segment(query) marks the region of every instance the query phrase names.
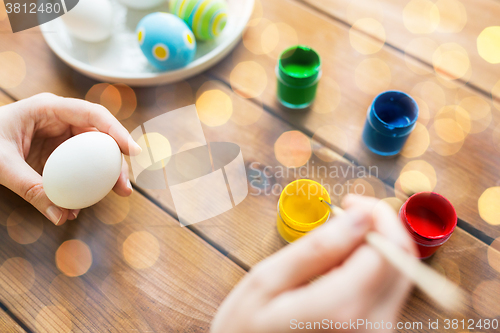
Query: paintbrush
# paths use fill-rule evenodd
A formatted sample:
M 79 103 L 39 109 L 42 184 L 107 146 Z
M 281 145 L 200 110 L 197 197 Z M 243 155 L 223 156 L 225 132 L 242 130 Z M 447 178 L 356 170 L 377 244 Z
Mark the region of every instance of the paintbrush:
M 372 231 L 367 234 L 365 238 L 366 242 L 375 249 L 395 268 L 411 280 L 416 286 L 430 297 L 437 304 L 447 310 L 454 311 L 458 311 L 465 305 L 465 293 L 460 287 L 419 260 L 380 234 Z M 341 208 L 329 203 L 320 197 L 320 201 L 326 204 L 334 215 L 341 215 L 345 213 Z

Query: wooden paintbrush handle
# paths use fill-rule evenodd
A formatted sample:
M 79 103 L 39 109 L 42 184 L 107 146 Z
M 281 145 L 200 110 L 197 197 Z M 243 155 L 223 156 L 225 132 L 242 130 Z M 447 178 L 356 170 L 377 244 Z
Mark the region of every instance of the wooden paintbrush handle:
M 448 310 L 457 310 L 464 304 L 463 293 L 459 287 L 448 279 L 420 261 L 420 260 L 409 254 L 380 234 L 371 231 L 366 237 L 366 241 L 380 253 L 397 269 L 403 274 L 413 281 L 416 285 L 438 304 Z

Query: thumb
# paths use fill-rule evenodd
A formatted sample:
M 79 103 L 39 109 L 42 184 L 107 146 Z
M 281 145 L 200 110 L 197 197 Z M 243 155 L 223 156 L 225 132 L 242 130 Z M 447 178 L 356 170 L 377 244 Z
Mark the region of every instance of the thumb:
M 51 202 L 47 196 L 43 188 L 42 176 L 29 166 L 24 159 L 16 152 L 10 154 L 10 160 L 2 158 L 0 162 L 0 183 L 4 185 L 31 204 L 51 221 L 56 225 L 62 224 L 68 218 L 68 211 L 58 207 Z

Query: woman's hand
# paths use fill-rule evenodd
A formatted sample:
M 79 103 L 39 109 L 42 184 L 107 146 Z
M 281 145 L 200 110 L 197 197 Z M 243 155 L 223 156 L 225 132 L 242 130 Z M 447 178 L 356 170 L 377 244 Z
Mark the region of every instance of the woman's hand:
M 108 134 L 115 139 L 123 153 L 137 155 L 141 149 L 132 139 L 128 132 L 108 110 L 102 106 L 81 100 L 60 97 L 47 93 L 43 93 L 21 101 L 4 106 L 0 108 L 0 184 L 4 185 L 19 195 L 34 206 L 51 221 L 57 225 L 61 225 L 67 220 L 75 220 L 80 210 L 70 210 L 59 208 L 49 200 L 43 189 L 41 173 L 49 156 L 58 145 L 73 136 L 84 132 L 97 130 Z M 132 192 L 128 172 L 128 165 L 124 162 L 122 166 L 122 172 L 113 190 L 121 196 L 129 196 Z
M 309 331 L 369 331 L 362 325 L 355 328 L 342 323 L 360 323 L 357 319 L 374 323 L 391 322 L 394 326 L 398 311 L 410 291 L 411 283 L 388 263 L 377 251 L 364 242 L 365 235 L 371 230 L 375 230 L 412 254 L 416 254 L 415 246 L 393 210 L 386 203 L 370 198 L 355 196 L 347 196 L 343 203 L 346 214 L 335 218 L 309 235 L 298 240 L 255 266 L 224 301 L 212 324 L 212 333 L 275 333 L 293 331 L 307 328 L 307 323 L 321 323 Z M 340 323 L 344 326 L 339 330 L 339 326 L 335 327 L 335 323 Z M 310 281 L 321 275 L 318 280 Z

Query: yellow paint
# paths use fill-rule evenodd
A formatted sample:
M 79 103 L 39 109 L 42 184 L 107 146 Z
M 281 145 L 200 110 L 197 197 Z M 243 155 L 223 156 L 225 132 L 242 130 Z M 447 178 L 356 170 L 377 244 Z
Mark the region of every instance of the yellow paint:
M 324 223 L 328 220 L 330 213 L 328 206 L 320 201 L 321 198 L 329 203 L 331 202 L 329 194 L 322 185 L 314 181 L 307 179 L 299 179 L 287 185 L 282 192 L 278 203 L 277 226 L 280 235 L 288 242 L 292 242 L 306 234 Z

